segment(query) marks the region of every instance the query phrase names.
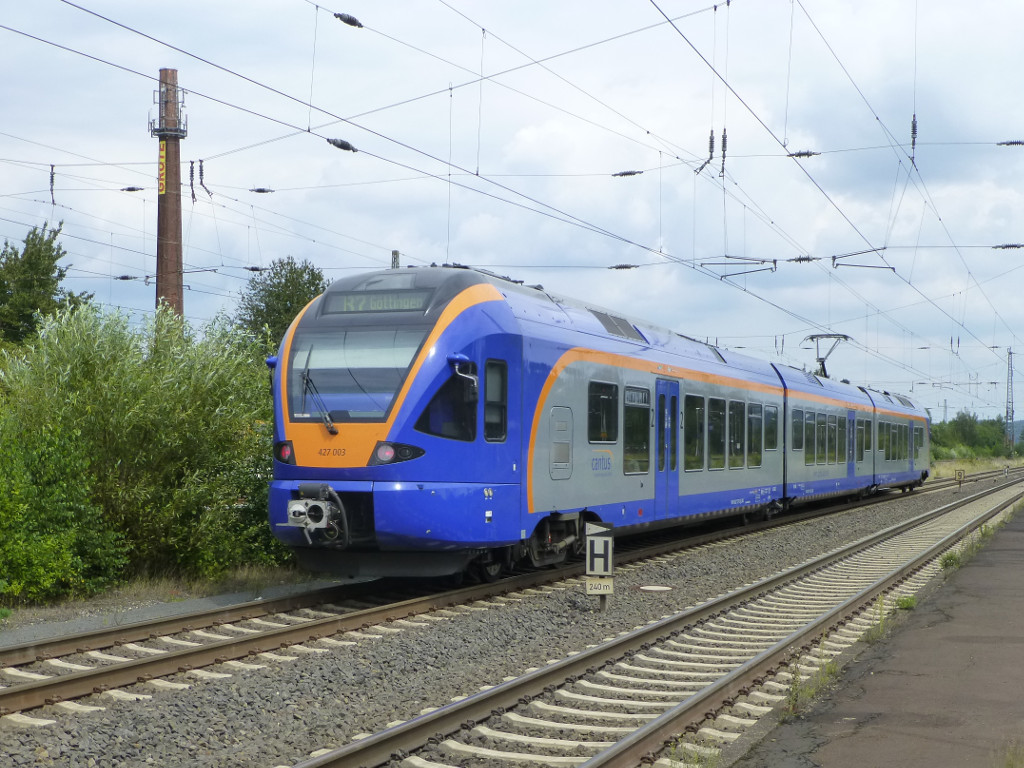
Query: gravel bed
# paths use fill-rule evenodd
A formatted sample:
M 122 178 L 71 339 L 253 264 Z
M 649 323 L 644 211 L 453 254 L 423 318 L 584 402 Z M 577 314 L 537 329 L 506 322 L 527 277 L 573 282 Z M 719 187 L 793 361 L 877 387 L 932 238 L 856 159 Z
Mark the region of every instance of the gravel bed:
M 939 494 L 896 495 L 892 501 L 728 543 L 715 545 L 639 567 L 619 570 L 606 611 L 600 612 L 598 599 L 574 588 L 478 611 L 341 648 L 287 662 L 256 660 L 267 668 L 259 670 L 216 669 L 233 675 L 221 680 L 201 680 L 181 674 L 167 679 L 192 685 L 189 691 L 166 691 L 141 683 L 126 690 L 153 696 L 148 701 L 124 702 L 100 695 L 80 700 L 83 704 L 104 706 L 104 711 L 77 715 L 49 705 L 29 714 L 58 721 L 46 727 L 24 727 L 0 720 L 0 753 L 10 766 L 292 766 L 317 749 L 342 746 L 358 734 L 376 731 L 389 722 L 415 717 L 424 707 L 438 705 L 566 655 L 573 651 L 764 577 L 923 512 L 936 503 Z M 670 585 L 670 592 L 639 591 L 642 585 Z

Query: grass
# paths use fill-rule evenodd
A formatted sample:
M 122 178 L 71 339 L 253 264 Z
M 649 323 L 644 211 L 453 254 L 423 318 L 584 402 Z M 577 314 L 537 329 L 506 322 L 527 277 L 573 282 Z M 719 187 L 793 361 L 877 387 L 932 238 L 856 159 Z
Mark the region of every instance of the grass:
M 1024 746 L 1017 742 L 1013 741 L 1005 746 L 996 756 L 992 764 L 996 768 L 1024 768 Z
M 930 468 L 931 477 L 935 479 L 954 478 L 956 469 L 964 469 L 968 475 L 976 473 L 998 470 L 1007 467 L 1011 468 L 1024 466 L 1024 459 L 1017 457 L 1011 458 L 994 457 L 990 458 L 960 459 L 937 460 L 933 462 Z
M 827 639 L 827 635 L 823 635 L 817 647 L 819 665 L 816 672 L 805 679 L 801 678 L 799 667 L 799 660 L 792 664 L 790 670 L 791 678 L 782 715 L 784 721 L 799 714 L 804 709 L 835 680 L 839 677 L 840 667 L 836 659 L 826 657 L 823 646 Z
M 242 601 L 256 599 L 268 588 L 288 584 L 300 584 L 314 580 L 317 576 L 296 569 L 262 566 L 244 566 L 219 579 L 204 581 L 187 581 L 177 578 L 154 576 L 139 578 L 87 599 L 73 600 L 47 605 L 31 605 L 8 607 L 0 607 L 0 622 L 5 628 L 38 623 L 67 621 L 88 613 L 98 614 L 109 613 L 115 623 L 127 611 L 133 608 L 160 603 L 172 603 L 219 594 L 238 593 Z
M 962 542 L 958 548 L 946 551 L 940 558 L 939 562 L 944 572 L 950 572 L 961 567 L 972 558 L 985 546 L 995 533 L 997 528 L 984 523 Z

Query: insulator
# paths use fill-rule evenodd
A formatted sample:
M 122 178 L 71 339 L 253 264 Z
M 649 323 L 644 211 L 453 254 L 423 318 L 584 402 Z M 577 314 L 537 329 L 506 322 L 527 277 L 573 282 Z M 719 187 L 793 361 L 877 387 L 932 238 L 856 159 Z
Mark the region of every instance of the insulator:
M 343 13 L 335 13 L 334 16 L 345 24 L 358 28 L 362 28 L 363 26 L 357 19 L 349 14 Z
M 143 191 L 144 187 L 134 186 L 128 186 L 128 187 L 121 188 L 120 192 L 121 191 L 128 192 L 134 192 Z
M 788 153 L 788 157 L 795 158 L 808 158 L 819 155 L 821 153 L 808 150 L 800 151 Z
M 356 148 L 352 144 L 345 140 L 341 139 L 327 139 L 328 143 L 335 147 L 346 151 L 357 152 Z
M 998 142 L 996 146 L 1024 146 L 1024 140 L 1007 140 L 1009 141 Z
M 256 187 L 249 190 L 251 192 L 265 194 L 274 192 L 274 190 L 269 188 L 263 187 Z
M 713 157 L 714 153 L 715 143 L 715 138 L 713 128 L 710 133 L 709 140 L 709 158 Z
M 613 177 L 626 177 L 640 175 L 644 172 L 643 171 L 637 170 L 630 170 L 626 171 L 622 171 L 618 172 L 612 174 Z

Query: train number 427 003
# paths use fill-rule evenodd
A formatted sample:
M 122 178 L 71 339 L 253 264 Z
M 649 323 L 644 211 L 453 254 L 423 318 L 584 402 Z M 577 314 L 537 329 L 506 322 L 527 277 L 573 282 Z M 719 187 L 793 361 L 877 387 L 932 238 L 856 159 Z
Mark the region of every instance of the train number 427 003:
M 320 456 L 346 456 L 346 448 L 322 448 L 317 451 Z

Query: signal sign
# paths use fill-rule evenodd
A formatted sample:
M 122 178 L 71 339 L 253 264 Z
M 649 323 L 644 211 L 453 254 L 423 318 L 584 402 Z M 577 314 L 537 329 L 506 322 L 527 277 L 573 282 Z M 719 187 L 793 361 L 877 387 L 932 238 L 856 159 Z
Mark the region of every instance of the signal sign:
M 612 528 L 610 524 L 588 522 L 585 527 L 586 541 L 586 576 L 592 576 L 611 577 L 613 570 L 613 545 Z

